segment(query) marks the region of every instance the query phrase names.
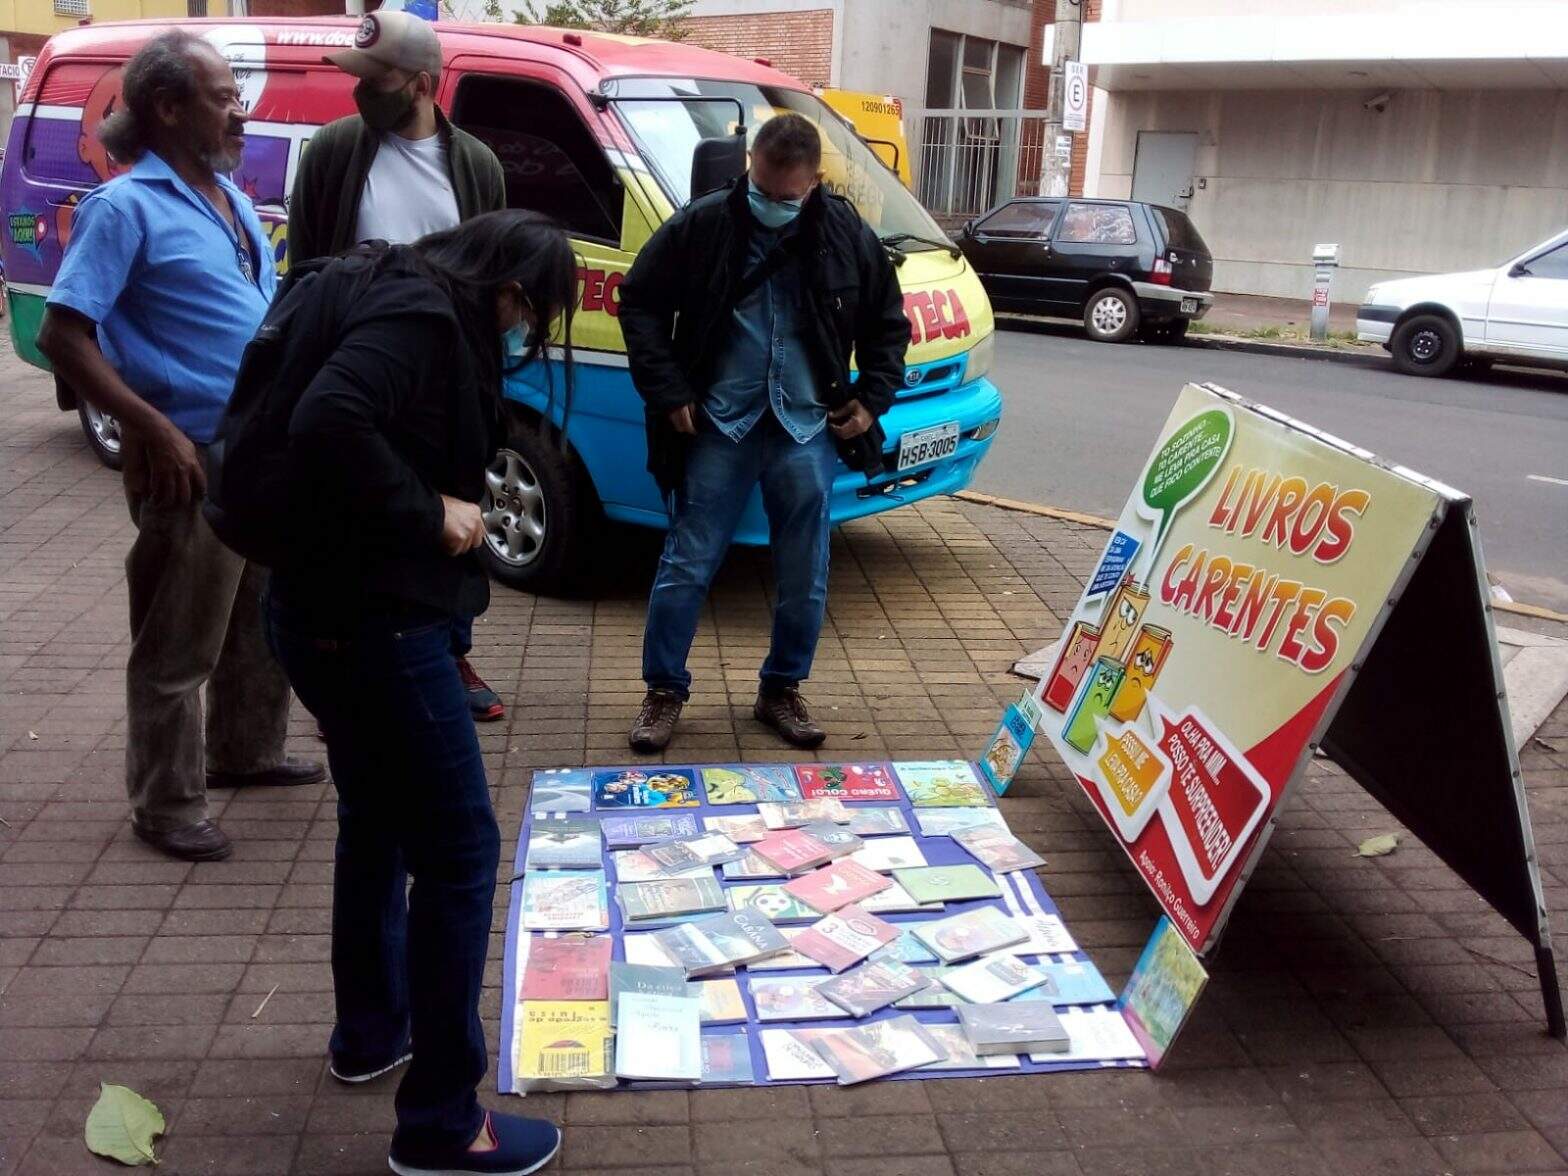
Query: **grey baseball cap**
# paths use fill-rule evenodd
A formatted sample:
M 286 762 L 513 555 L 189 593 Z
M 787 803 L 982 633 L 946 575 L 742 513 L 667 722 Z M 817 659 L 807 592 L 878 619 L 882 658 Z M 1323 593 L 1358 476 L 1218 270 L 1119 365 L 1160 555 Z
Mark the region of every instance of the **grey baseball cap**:
M 410 73 L 427 72 L 434 76 L 440 73 L 442 62 L 441 45 L 430 22 L 404 11 L 377 11 L 364 16 L 355 35 L 354 47 L 325 56 L 323 60 L 358 78 L 377 78 L 394 69 Z

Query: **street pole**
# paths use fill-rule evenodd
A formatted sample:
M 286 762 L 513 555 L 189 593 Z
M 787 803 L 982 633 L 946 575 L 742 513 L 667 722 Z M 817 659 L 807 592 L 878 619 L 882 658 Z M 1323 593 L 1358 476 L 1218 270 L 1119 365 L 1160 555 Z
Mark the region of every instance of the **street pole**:
M 1070 152 L 1064 156 L 1058 149 L 1058 141 L 1065 133 L 1062 126 L 1065 101 L 1065 77 L 1064 62 L 1079 58 L 1081 23 L 1080 0 L 1055 0 L 1055 16 L 1043 164 L 1041 180 L 1041 195 L 1066 197 L 1069 193 L 1071 166 Z

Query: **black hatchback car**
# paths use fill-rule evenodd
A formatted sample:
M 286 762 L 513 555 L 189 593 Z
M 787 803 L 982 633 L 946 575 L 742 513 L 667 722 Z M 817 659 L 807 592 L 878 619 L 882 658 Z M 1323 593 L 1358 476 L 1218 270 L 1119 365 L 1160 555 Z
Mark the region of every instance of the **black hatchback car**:
M 956 241 L 978 274 L 996 310 L 1081 318 L 1091 339 L 1119 343 L 1136 335 L 1153 342 L 1176 342 L 1184 336 L 1191 321 L 1203 317 L 1211 305 L 1212 254 L 1186 214 L 1167 207 L 1131 201 L 1059 198 L 1019 198 L 1001 205 L 964 226 Z

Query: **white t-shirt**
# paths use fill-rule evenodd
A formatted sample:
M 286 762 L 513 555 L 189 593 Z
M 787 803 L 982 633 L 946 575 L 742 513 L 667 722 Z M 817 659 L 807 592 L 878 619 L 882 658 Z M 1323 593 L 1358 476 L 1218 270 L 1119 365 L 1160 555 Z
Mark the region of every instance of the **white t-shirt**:
M 459 214 L 447 167 L 447 147 L 439 133 L 421 140 L 410 140 L 393 133 L 382 134 L 380 145 L 365 182 L 359 205 L 355 241 L 378 239 L 404 245 L 429 233 L 457 226 Z

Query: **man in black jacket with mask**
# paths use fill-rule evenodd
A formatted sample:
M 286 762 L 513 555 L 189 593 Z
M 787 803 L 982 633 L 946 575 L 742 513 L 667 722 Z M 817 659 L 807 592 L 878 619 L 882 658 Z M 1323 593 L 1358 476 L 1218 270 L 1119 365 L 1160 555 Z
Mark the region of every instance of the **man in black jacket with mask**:
M 892 263 L 874 233 L 849 202 L 821 189 L 821 137 L 811 121 L 790 112 L 770 119 L 755 136 L 749 173 L 726 189 L 698 198 L 664 224 L 645 245 L 621 289 L 620 315 L 633 379 L 648 408 L 649 466 L 671 506 L 671 526 L 650 600 L 644 643 L 643 674 L 648 690 L 629 739 L 635 751 L 652 752 L 667 746 L 691 686 L 686 664 L 701 609 L 754 485 L 761 485 L 778 585 L 770 653 L 762 668 L 754 715 L 795 747 L 817 748 L 826 734 L 813 722 L 797 688 L 810 672 L 826 604 L 831 490 L 840 458 L 869 477 L 881 470 L 882 431 L 877 423 L 902 383 L 909 329 Z M 853 352 L 859 377 L 848 370 Z

